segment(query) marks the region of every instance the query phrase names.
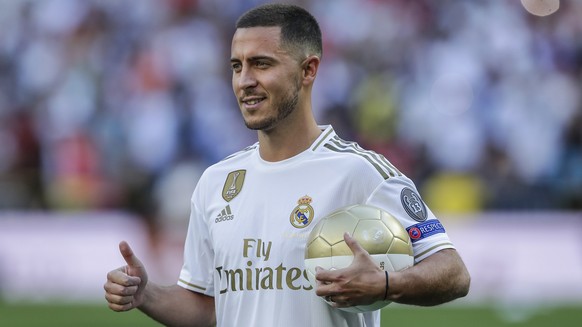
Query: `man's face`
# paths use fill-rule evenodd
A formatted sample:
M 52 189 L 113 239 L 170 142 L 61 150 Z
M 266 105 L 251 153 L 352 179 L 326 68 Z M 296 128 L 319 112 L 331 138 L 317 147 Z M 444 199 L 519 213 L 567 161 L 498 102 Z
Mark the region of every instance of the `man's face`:
M 234 92 L 239 104 L 246 126 L 251 129 L 268 131 L 273 128 L 280 122 L 294 111 L 299 100 L 299 92 L 301 85 L 301 71 L 300 63 L 293 58 L 291 54 L 280 46 L 280 27 L 254 27 L 237 29 L 233 37 L 231 51 L 232 83 Z

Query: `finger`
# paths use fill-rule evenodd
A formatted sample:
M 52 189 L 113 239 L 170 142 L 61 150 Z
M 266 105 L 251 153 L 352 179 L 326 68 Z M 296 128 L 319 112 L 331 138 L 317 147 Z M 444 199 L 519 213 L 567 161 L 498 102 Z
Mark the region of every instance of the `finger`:
M 108 302 L 108 307 L 112 310 L 117 312 L 121 312 L 126 311 L 133 309 L 133 305 L 131 303 L 122 305 L 114 303 Z
M 104 290 L 108 293 L 116 295 L 125 296 L 130 296 L 134 295 L 137 291 L 138 290 L 138 286 L 130 286 L 128 287 L 108 281 L 108 282 L 104 284 Z
M 315 291 L 317 296 L 333 296 L 337 294 L 337 285 L 333 283 L 335 277 L 328 275 L 333 272 L 327 270 L 321 269 L 316 275 L 316 287 Z
M 125 287 L 136 286 L 141 283 L 141 278 L 136 276 L 131 276 L 125 273 L 123 267 L 116 270 L 110 271 L 107 275 L 107 281 L 113 284 L 117 284 Z
M 332 290 L 332 286 L 333 284 L 317 281 L 316 290 L 315 288 L 316 295 L 321 296 L 328 296 L 331 294 Z
M 328 270 L 318 266 L 315 267 L 316 275 L 315 273 L 316 281 L 322 282 L 329 283 L 332 281 L 330 280 L 326 280 L 329 279 L 329 274 L 326 272 L 330 272 L 332 270 Z
M 109 303 L 124 306 L 122 305 L 130 304 L 133 302 L 134 298 L 133 296 L 122 296 L 109 293 L 105 293 L 105 298 Z
M 315 277 L 318 284 L 320 283 L 325 284 L 329 284 L 333 282 L 334 280 L 333 275 L 334 277 L 334 275 L 331 270 L 327 270 L 320 267 L 315 267 L 316 272 Z
M 324 296 L 325 301 L 333 307 L 336 308 L 344 308 L 352 306 L 348 300 L 344 297 L 338 296 Z
M 345 308 L 350 307 L 353 305 L 348 302 L 342 302 L 336 301 L 335 303 L 334 301 L 332 306 L 336 308 Z
M 142 264 L 140 260 L 135 255 L 133 251 L 127 242 L 123 241 L 119 243 L 119 250 L 127 264 L 130 268 L 142 268 Z

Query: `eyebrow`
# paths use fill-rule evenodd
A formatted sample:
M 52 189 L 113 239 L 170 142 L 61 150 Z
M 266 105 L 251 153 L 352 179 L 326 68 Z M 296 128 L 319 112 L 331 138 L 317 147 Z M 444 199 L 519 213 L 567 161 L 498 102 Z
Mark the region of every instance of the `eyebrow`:
M 254 56 L 249 58 L 248 57 L 247 61 L 252 62 L 262 60 L 266 60 L 274 62 L 276 59 L 270 56 Z M 237 58 L 231 58 L 230 60 L 231 64 L 233 62 L 241 62 L 241 60 Z

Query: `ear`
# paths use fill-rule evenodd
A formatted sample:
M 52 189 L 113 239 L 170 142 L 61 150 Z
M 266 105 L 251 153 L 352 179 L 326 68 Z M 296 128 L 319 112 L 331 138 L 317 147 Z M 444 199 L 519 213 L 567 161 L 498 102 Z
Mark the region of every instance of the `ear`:
M 317 74 L 318 69 L 320 62 L 320 58 L 317 56 L 313 55 L 308 57 L 303 61 L 302 66 L 302 83 L 305 85 L 309 85 L 313 84 L 314 81 Z

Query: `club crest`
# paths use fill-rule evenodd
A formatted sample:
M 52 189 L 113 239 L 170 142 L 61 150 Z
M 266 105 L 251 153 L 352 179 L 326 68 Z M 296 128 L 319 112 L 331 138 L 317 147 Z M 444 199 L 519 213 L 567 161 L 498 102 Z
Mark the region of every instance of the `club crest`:
M 233 199 L 239 194 L 242 189 L 246 173 L 246 170 L 238 170 L 229 173 L 226 179 L 225 183 L 223 187 L 222 194 L 223 199 L 229 202 Z
M 298 205 L 294 208 L 290 216 L 290 222 L 294 227 L 299 228 L 304 228 L 308 226 L 312 222 L 314 215 L 314 210 L 310 203 L 312 202 L 312 198 L 306 195 L 297 200 Z

